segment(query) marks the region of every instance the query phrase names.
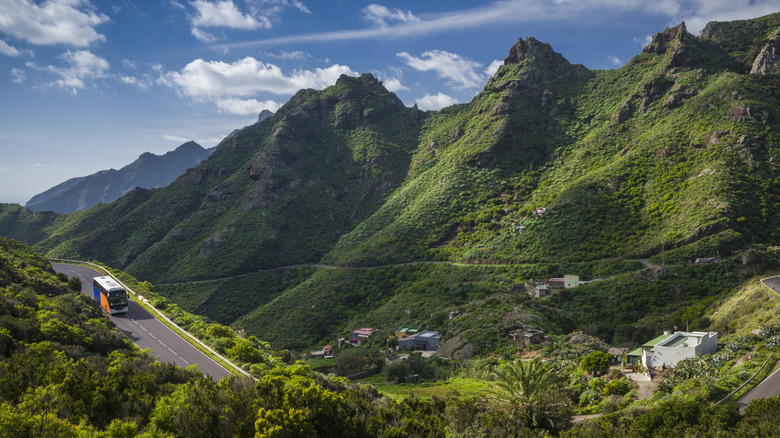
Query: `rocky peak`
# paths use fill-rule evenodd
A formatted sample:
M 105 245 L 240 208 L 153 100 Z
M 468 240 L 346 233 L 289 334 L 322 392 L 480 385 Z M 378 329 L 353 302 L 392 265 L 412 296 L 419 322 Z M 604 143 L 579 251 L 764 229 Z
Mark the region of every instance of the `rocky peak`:
M 570 64 L 560 53 L 555 52 L 549 44 L 540 42 L 533 37 L 530 37 L 525 40 L 519 39 L 510 50 L 509 54 L 504 61 L 504 65 L 513 64 L 529 63 L 534 64 L 559 64 L 561 63 Z
M 683 39 L 688 33 L 684 21 L 677 26 L 673 28 L 668 28 L 661 32 L 654 35 L 651 42 L 643 48 L 642 53 L 652 54 L 656 54 L 660 55 L 666 53 L 666 52 L 671 42 L 672 47 L 683 43 Z
M 189 141 L 185 143 L 184 143 L 175 149 L 175 151 L 201 151 L 205 149 L 200 145 L 194 141 Z
M 532 37 L 525 39 L 520 39 L 513 45 L 504 61 L 504 67 L 500 68 L 488 82 L 485 91 L 498 91 L 507 90 L 507 98 L 520 94 L 521 89 L 541 91 L 548 84 L 557 81 L 580 77 L 589 71 L 580 64 L 572 64 L 559 53 L 555 52 L 549 44 L 541 42 Z
M 756 75 L 765 75 L 780 72 L 780 27 L 771 34 L 767 43 L 760 52 L 753 63 L 750 73 Z
M 258 119 L 256 123 L 258 123 L 274 115 L 274 113 L 266 109 L 263 109 L 259 114 Z
M 704 64 L 712 62 L 712 48 L 705 42 L 687 32 L 686 24 L 682 22 L 678 26 L 667 29 L 653 36 L 652 41 L 642 49 L 642 55 L 653 55 L 662 60 L 662 73 L 672 73 L 676 71 L 688 71 L 695 68 L 700 68 Z M 632 59 L 628 65 L 632 65 L 642 58 L 641 55 Z

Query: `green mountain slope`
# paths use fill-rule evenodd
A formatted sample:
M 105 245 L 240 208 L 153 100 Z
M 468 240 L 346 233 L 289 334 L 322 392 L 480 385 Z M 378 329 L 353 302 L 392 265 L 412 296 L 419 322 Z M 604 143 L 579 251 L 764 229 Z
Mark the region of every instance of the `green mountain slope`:
M 28 241 L 49 255 L 93 259 L 121 268 L 142 279 L 164 284 L 159 291 L 186 308 L 247 329 L 282 346 L 305 346 L 333 336 L 353 324 L 390 324 L 429 321 L 434 314 L 499 291 L 512 283 L 570 272 L 594 279 L 596 272 L 625 272 L 637 269 L 625 259 L 646 258 L 664 251 L 675 261 L 730 252 L 747 244 L 777 244 L 780 200 L 778 160 L 780 156 L 780 64 L 771 56 L 779 40 L 780 13 L 756 20 L 709 24 L 697 38 L 682 25 L 658 33 L 644 50 L 619 70 L 593 71 L 571 64 L 548 45 L 531 38 L 517 42 L 495 75 L 472 101 L 427 114 L 405 106 L 369 74 L 358 78 L 341 77 L 333 88 L 300 91 L 274 116 L 227 137 L 211 157 L 164 189 L 135 191 L 113 203 L 68 216 L 34 215 L 13 205 L 0 208 L 0 233 Z M 506 273 L 465 268 L 462 275 L 402 264 L 436 260 L 473 264 L 509 264 Z M 296 269 L 258 275 L 257 270 L 318 262 L 345 269 Z M 219 285 L 190 281 L 242 276 Z M 608 324 L 625 324 L 624 314 Z
M 694 37 L 682 25 L 657 35 L 644 51 L 619 70 L 590 72 L 569 64 L 547 46 L 532 40 L 520 41 L 488 85 L 471 103 L 444 111 L 428 121 L 408 179 L 383 208 L 342 239 L 329 257 L 335 262 L 353 264 L 421 258 L 533 262 L 643 256 L 660 250 L 661 245 L 680 246 L 717 234 L 719 244 L 774 240 L 778 214 L 777 169 L 773 158 L 778 152 L 778 77 L 744 74 L 738 57 L 712 41 Z M 509 225 L 518 221 L 526 230 L 517 234 Z M 544 214 L 533 214 L 537 208 L 546 208 Z M 777 23 L 776 15 L 763 21 Z
M 242 130 L 225 139 L 207 161 L 192 169 L 166 188 L 157 190 L 136 190 L 114 203 L 98 206 L 84 213 L 56 218 L 60 225 L 44 239 L 36 239 L 41 233 L 26 238 L 50 255 L 96 259 L 123 268 L 142 278 L 156 282 L 220 277 L 270 267 L 318 260 L 340 236 L 375 210 L 405 175 L 423 115 L 419 110 L 407 108 L 369 74 L 359 78 L 342 77 L 335 86 L 323 91 L 302 90 L 272 117 Z M 13 222 L 9 220 L 3 232 L 20 238 Z

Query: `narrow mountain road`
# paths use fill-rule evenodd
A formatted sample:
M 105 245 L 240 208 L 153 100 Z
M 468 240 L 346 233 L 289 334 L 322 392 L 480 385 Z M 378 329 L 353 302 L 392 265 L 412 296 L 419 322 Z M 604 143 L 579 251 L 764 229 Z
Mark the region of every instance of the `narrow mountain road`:
M 253 272 L 273 272 L 295 268 L 307 267 L 320 269 L 337 270 L 348 270 L 371 269 L 387 267 L 397 267 L 423 265 L 447 265 L 459 267 L 509 267 L 527 265 L 527 263 L 498 263 L 494 264 L 484 263 L 466 263 L 447 261 L 437 261 L 416 261 L 392 264 L 373 266 L 363 266 L 359 267 L 351 266 L 340 266 L 321 264 L 305 264 L 289 265 L 272 268 L 260 269 Z M 199 284 L 222 281 L 234 278 L 238 278 L 251 273 L 249 273 L 211 279 L 188 281 L 177 283 L 155 283 L 155 286 L 171 286 L 185 284 Z M 663 269 L 662 267 L 651 263 L 648 259 L 633 259 L 629 261 L 635 261 L 640 262 L 648 268 L 658 271 Z
M 129 304 L 129 311 L 125 314 L 108 315 L 111 321 L 132 341 L 141 349 L 148 349 L 158 356 L 160 361 L 173 363 L 181 367 L 197 364 L 202 373 L 218 380 L 231 375 L 229 371 L 199 350 L 149 313 L 139 305 L 131 300 Z M 69 278 L 78 277 L 82 282 L 82 293 L 92 297 L 92 278 L 103 275 L 97 271 L 88 267 L 59 263 L 51 263 L 56 272 L 65 273 Z
M 768 278 L 762 281 L 764 285 L 768 287 L 772 291 L 767 291 L 768 295 L 771 299 L 776 300 L 780 295 L 780 277 L 774 277 Z
M 640 262 L 647 267 L 651 269 L 659 270 L 664 268 L 662 266 L 656 265 L 650 262 L 649 259 L 636 259 L 638 260 L 635 260 Z
M 746 407 L 752 400 L 780 395 L 780 367 L 773 372 L 773 373 L 754 388 L 747 394 L 737 401 L 737 405 L 740 409 L 740 413 L 743 414 Z

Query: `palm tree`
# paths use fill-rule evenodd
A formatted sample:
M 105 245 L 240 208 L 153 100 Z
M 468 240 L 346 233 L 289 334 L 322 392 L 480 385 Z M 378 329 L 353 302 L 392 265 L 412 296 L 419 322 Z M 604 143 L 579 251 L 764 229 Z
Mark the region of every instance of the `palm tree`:
M 557 372 L 551 363 L 535 359 L 528 361 L 516 360 L 494 368 L 492 374 L 495 380 L 490 398 L 500 406 L 518 416 L 522 423 L 528 427 L 539 427 L 554 428 L 553 418 L 565 413 L 568 403 L 568 399 L 565 389 L 565 377 Z

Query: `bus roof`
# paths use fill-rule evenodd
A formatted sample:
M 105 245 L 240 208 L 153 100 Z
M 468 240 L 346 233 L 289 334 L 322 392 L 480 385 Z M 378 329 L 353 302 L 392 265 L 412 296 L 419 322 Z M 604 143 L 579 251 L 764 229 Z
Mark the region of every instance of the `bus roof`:
M 107 290 L 120 289 L 125 290 L 122 286 L 118 284 L 118 282 L 111 277 L 105 276 L 101 276 L 99 277 L 94 277 L 93 281 L 98 283 L 103 286 Z

